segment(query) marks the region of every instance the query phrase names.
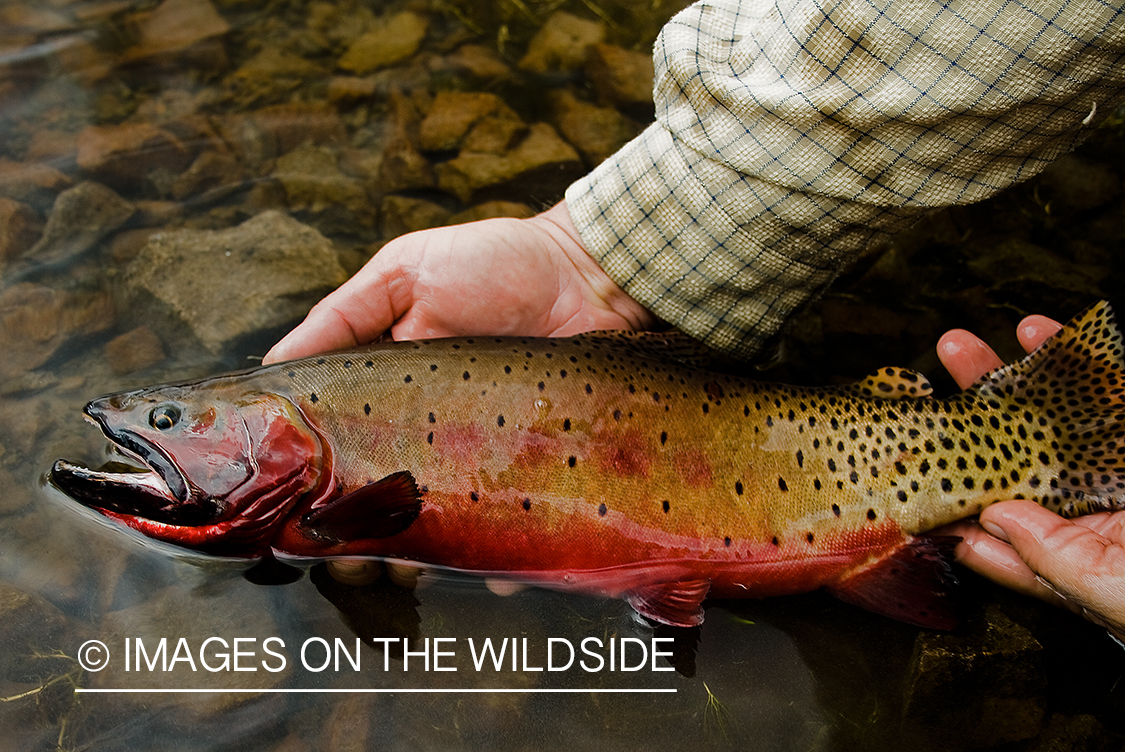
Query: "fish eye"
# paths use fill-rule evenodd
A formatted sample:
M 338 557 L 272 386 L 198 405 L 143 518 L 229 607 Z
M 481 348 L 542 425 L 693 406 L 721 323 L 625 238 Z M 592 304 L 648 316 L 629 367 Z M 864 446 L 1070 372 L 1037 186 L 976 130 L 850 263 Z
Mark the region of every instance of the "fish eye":
M 160 431 L 167 431 L 174 427 L 179 422 L 181 415 L 181 411 L 174 405 L 166 404 L 157 406 L 150 412 L 149 419 L 150 425 Z

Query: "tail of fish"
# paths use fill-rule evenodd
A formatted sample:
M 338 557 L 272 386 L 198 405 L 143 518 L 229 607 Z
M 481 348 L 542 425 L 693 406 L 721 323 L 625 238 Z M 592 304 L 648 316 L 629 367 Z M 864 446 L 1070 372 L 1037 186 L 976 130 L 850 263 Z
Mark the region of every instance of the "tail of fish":
M 1019 464 L 1031 472 L 1027 482 L 1030 492 L 1013 494 L 1016 498 L 1028 497 L 1068 518 L 1096 511 L 1125 509 L 1125 345 L 1110 303 L 1102 301 L 1083 312 L 1025 359 L 986 374 L 968 391 L 968 397 L 990 407 L 984 420 L 1010 437 L 1013 449 L 1025 447 L 1026 456 Z M 1003 405 L 1004 413 L 996 414 Z
M 929 495 L 909 524 L 902 518 L 908 538 L 898 550 L 874 561 L 828 587 L 838 598 L 922 627 L 949 628 L 956 622 L 955 605 L 950 598 L 956 580 L 949 565 L 955 538 L 919 534 L 980 511 L 991 503 L 1013 498 L 1027 498 L 1066 517 L 1125 509 L 1125 346 L 1111 306 L 1103 301 L 1086 310 L 1024 359 L 992 371 L 950 401 L 902 399 L 926 413 L 925 426 L 932 431 L 923 462 L 897 464 L 903 479 L 918 471 L 929 484 L 939 483 L 942 493 Z M 897 375 L 886 369 L 886 378 L 867 379 L 859 388 L 870 396 L 895 394 Z

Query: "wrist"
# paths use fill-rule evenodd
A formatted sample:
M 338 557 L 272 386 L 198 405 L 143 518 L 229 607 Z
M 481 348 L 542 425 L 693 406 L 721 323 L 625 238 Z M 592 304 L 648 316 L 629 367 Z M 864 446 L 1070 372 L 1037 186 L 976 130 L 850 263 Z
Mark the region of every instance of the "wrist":
M 585 282 L 589 291 L 588 302 L 610 310 L 624 319 L 632 329 L 640 331 L 652 329 L 658 325 L 659 320 L 653 313 L 629 296 L 600 266 L 589 254 L 563 200 L 548 210 L 528 220 L 537 224 L 552 237 L 565 262 L 571 266 Z

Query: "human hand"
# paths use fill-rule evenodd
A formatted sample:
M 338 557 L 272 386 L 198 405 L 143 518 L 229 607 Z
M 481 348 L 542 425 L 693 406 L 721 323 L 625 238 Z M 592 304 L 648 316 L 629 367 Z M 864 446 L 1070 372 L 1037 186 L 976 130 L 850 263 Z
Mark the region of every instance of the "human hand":
M 1106 628 L 1120 640 L 1125 640 L 1125 512 L 1104 512 L 1067 520 L 1029 500 L 1014 500 L 992 504 L 981 513 L 979 521 L 964 521 L 948 528 L 949 533 L 964 538 L 955 551 L 959 561 L 980 574 L 1007 587 L 1065 607 Z M 938 356 L 962 389 L 1002 362 L 985 343 L 962 329 L 946 333 L 938 343 Z M 1022 346 L 1029 352 L 1061 328 L 1059 324 L 1043 316 L 1030 316 L 1020 323 L 1016 333 Z
M 654 316 L 625 294 L 585 251 L 563 202 L 544 213 L 528 219 L 493 219 L 412 233 L 389 242 L 350 280 L 319 302 L 299 325 L 271 349 L 262 362 L 266 364 L 371 342 L 388 332 L 395 340 L 467 335 L 565 336 L 598 329 L 649 329 L 657 322 Z

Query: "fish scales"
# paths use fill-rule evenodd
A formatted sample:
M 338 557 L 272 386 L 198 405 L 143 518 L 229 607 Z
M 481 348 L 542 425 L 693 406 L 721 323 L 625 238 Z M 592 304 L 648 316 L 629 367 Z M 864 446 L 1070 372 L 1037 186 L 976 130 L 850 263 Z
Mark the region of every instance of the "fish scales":
M 644 615 L 673 624 L 698 623 L 701 598 L 790 593 L 825 587 L 847 600 L 915 622 L 944 626 L 942 544 L 915 537 L 1007 498 L 1029 498 L 1065 515 L 1122 507 L 1125 490 L 1121 337 L 1108 306 L 1100 303 L 1023 361 L 994 371 L 972 388 L 949 399 L 934 399 L 923 376 L 887 367 L 855 385 L 822 389 L 768 384 L 689 367 L 670 358 L 680 344 L 664 335 L 601 333 L 564 339 L 465 338 L 387 344 L 258 369 L 254 372 L 117 396 L 112 417 L 141 416 L 170 403 L 182 414 L 210 410 L 259 394 L 282 399 L 305 425 L 299 452 L 319 441 L 317 461 L 306 462 L 307 488 L 289 498 L 270 534 L 251 544 L 240 536 L 241 553 L 298 557 L 377 556 L 513 577 L 543 585 L 626 597 Z M 920 585 L 895 576 L 902 564 L 931 567 Z M 385 504 L 402 529 L 376 525 Z M 198 547 L 233 554 L 213 538 Z M 154 530 L 125 515 L 121 520 L 153 536 Z M 116 426 L 106 417 L 99 420 L 112 439 Z M 885 591 L 901 602 L 882 603 Z

